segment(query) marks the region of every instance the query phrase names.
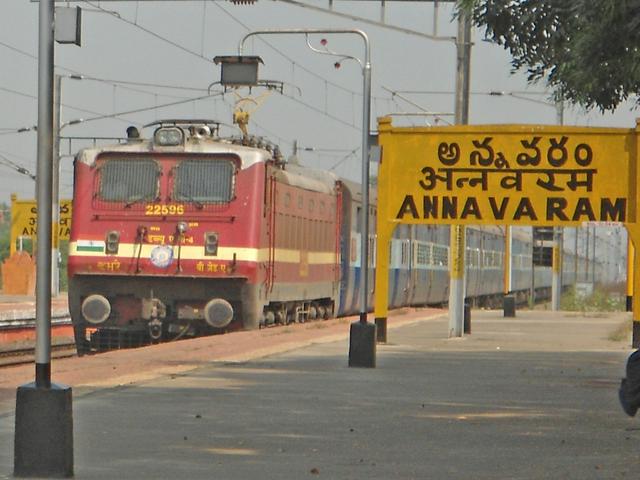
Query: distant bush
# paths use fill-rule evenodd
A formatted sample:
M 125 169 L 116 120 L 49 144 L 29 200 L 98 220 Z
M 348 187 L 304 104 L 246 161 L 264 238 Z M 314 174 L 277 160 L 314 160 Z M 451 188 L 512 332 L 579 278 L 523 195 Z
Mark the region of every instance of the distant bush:
M 577 293 L 573 286 L 561 296 L 561 309 L 569 311 L 594 312 L 601 312 L 624 311 L 626 308 L 626 298 L 619 292 L 597 286 L 591 295 L 585 296 Z

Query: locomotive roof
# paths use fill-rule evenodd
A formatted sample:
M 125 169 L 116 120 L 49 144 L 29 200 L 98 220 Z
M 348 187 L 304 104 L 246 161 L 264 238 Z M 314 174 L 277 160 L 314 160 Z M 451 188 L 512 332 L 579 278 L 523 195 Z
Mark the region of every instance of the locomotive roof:
M 273 157 L 272 153 L 264 149 L 240 145 L 223 140 L 203 139 L 196 141 L 189 141 L 179 148 L 171 147 L 155 147 L 152 141 L 147 140 L 97 147 L 87 148 L 80 151 L 77 156 L 77 160 L 90 166 L 94 165 L 97 157 L 105 153 L 150 153 L 148 154 L 157 153 L 161 154 L 172 153 L 197 153 L 230 154 L 237 155 L 241 161 L 241 168 L 244 169 L 249 167 L 254 164 L 271 160 Z
M 331 172 L 310 168 L 292 163 L 285 165 L 282 174 L 289 184 L 308 190 L 326 193 L 331 193 L 335 190 L 335 185 L 338 180 L 337 176 Z

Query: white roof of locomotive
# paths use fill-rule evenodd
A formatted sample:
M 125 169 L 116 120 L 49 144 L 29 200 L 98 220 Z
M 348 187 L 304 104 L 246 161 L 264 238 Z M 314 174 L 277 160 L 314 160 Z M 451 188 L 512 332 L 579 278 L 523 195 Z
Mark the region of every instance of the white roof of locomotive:
M 84 149 L 79 152 L 76 158 L 80 162 L 90 166 L 94 165 L 97 157 L 105 153 L 174 153 L 178 154 L 191 153 L 229 154 L 238 156 L 241 161 L 241 168 L 245 169 L 257 163 L 268 161 L 273 157 L 272 153 L 264 149 L 240 145 L 223 140 L 208 138 L 189 138 L 184 145 L 177 147 L 166 147 L 156 146 L 151 140 L 145 140 Z

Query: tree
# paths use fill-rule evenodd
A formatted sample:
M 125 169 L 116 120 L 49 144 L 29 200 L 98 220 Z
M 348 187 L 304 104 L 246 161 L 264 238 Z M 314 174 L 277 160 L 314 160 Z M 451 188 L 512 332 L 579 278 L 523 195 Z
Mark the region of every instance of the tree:
M 558 95 L 572 103 L 591 109 L 596 107 L 603 111 L 614 111 L 621 102 L 631 97 L 639 104 L 640 78 L 640 0 L 460 0 L 457 7 L 471 12 L 474 24 L 484 30 L 486 39 L 504 47 L 512 56 L 513 71 L 525 70 L 529 82 L 545 81 Z

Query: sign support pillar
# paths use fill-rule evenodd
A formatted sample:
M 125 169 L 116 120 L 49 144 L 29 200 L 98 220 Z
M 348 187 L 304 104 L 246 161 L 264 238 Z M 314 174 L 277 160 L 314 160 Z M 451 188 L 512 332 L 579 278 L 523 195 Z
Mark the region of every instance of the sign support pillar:
M 627 286 L 626 301 L 626 311 L 631 312 L 633 308 L 634 280 L 635 249 L 632 241 L 630 236 L 628 236 L 627 241 L 627 278 L 626 282 Z
M 451 225 L 450 255 L 452 264 L 450 268 L 449 313 L 449 336 L 462 337 L 464 328 L 465 278 L 465 227 L 461 225 Z M 471 39 L 471 23 L 468 12 L 461 10 L 458 22 L 458 31 L 456 43 L 457 53 L 456 95 L 455 116 L 456 124 L 467 124 L 469 111 L 470 75 Z
M 562 282 L 561 278 L 562 274 L 562 231 L 561 227 L 554 227 L 553 235 L 552 258 L 552 311 L 560 311 L 560 302 L 562 290 Z

